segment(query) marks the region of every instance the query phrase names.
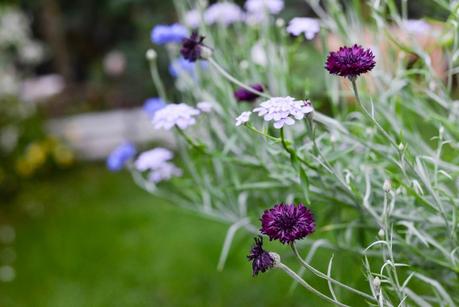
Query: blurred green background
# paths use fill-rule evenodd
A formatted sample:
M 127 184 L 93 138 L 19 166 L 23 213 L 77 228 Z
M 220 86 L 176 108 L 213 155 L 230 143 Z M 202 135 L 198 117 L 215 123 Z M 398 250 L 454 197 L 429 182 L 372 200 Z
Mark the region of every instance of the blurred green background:
M 24 0 L 20 1 L 2 1 L 1 6 L 13 6 L 23 11 L 31 20 L 31 36 L 45 44 L 46 52 L 42 61 L 29 69 L 17 65 L 28 77 L 56 73 L 65 78 L 66 86 L 63 91 L 35 109 L 32 115 L 23 117 L 20 99 L 9 97 L 2 100 L 2 116 L 0 127 L 3 132 L 15 125 L 19 127 L 18 147 L 7 153 L 1 153 L 0 182 L 4 184 L 1 190 L 0 221 L 0 306 L 308 306 L 325 304 L 300 288 L 287 295 L 291 280 L 279 271 L 252 278 L 250 264 L 245 258 L 252 239 L 242 235 L 237 236 L 224 271 L 218 273 L 216 266 L 227 226 L 176 209 L 169 203 L 157 199 L 136 187 L 127 173 L 109 173 L 101 162 L 81 163 L 55 140 L 50 140 L 41 126 L 49 119 L 82 113 L 140 106 L 146 97 L 156 96 L 144 58 L 145 51 L 150 45 L 150 30 L 157 22 L 172 23 L 176 18 L 171 1 L 147 0 L 85 0 L 77 1 L 55 0 Z M 114 50 L 125 55 L 126 67 L 122 73 L 114 76 L 104 73 L 103 59 Z M 432 1 L 425 0 L 409 7 L 412 18 L 427 16 L 442 18 L 442 12 L 433 10 Z M 41 161 L 42 168 L 30 174 L 26 172 L 15 175 L 18 165 L 14 160 L 22 156 Z M 284 14 L 286 18 L 297 15 L 306 16 L 312 15 L 302 0 L 288 0 Z M 360 263 L 357 258 L 355 268 L 343 266 L 342 272 L 347 280 L 358 279 Z M 168 87 L 172 91 L 172 80 L 167 71 L 168 63 L 160 63 L 160 69 Z M 318 259 L 317 265 L 323 269 L 328 264 Z

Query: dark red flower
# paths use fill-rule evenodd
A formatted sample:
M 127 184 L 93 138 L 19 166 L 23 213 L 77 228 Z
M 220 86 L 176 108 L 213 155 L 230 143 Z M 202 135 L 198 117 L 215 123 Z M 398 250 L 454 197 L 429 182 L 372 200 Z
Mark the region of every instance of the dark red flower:
M 269 236 L 270 240 L 278 240 L 284 244 L 288 243 L 289 244 L 296 240 L 301 239 L 314 232 L 315 230 L 315 221 L 312 212 L 302 204 L 297 205 L 291 204 L 278 204 L 272 208 L 265 211 L 261 218 L 262 226 L 260 230 L 262 234 Z
M 190 62 L 194 62 L 199 59 L 201 59 L 202 51 L 203 47 L 206 48 L 203 43 L 203 41 L 205 37 L 204 36 L 200 36 L 197 32 L 193 32 L 189 38 L 184 38 L 182 42 L 182 46 L 180 50 L 180 52 L 183 57 L 184 58 Z
M 254 238 L 255 242 L 250 251 L 250 253 L 247 257 L 252 263 L 253 276 L 255 276 L 260 272 L 264 272 L 273 267 L 275 262 L 275 260 L 268 252 L 263 249 L 263 239 L 260 235 L 259 237 Z
M 246 101 L 251 102 L 255 100 L 259 95 L 248 90 L 242 87 L 239 87 L 234 93 L 234 97 L 235 97 L 237 101 L 241 102 L 242 101 Z M 252 84 L 254 85 L 250 85 L 250 87 L 259 92 L 263 92 L 264 90 L 263 85 L 259 84 Z
M 334 74 L 352 79 L 354 79 L 360 75 L 367 72 L 372 70 L 375 66 L 376 63 L 374 59 L 375 57 L 370 49 L 365 49 L 361 46 L 356 44 L 351 47 L 341 47 L 338 51 L 334 52 L 330 52 L 327 59 L 325 67 L 331 74 Z

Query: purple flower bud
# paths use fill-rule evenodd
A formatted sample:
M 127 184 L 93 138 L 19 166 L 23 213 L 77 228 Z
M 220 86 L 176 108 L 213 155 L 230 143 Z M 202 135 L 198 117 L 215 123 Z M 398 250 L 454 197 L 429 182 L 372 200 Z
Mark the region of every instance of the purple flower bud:
M 248 90 L 244 88 L 240 87 L 234 92 L 234 96 L 238 102 L 244 101 L 253 102 L 255 99 L 259 97 L 259 95 Z M 250 85 L 250 87 L 259 92 L 263 92 L 264 90 L 263 85 L 259 84 L 252 84 L 254 85 Z
M 255 242 L 250 251 L 250 253 L 247 257 L 252 263 L 253 276 L 255 276 L 260 272 L 264 272 L 273 267 L 275 263 L 275 259 L 266 251 L 263 248 L 263 239 L 260 235 L 259 237 L 254 238 Z
M 262 234 L 269 236 L 270 240 L 278 240 L 284 244 L 289 244 L 295 241 L 303 238 L 315 231 L 315 222 L 311 211 L 302 204 L 297 205 L 291 204 L 278 204 L 272 208 L 265 211 L 261 218 L 262 226 L 260 230 Z
M 198 59 L 202 59 L 203 49 L 204 48 L 208 48 L 203 44 L 204 36 L 200 36 L 197 32 L 193 32 L 189 38 L 184 38 L 182 42 L 182 46 L 180 50 L 180 52 L 184 59 L 188 60 L 190 62 L 194 62 L 198 60 Z
M 338 51 L 334 52 L 330 52 L 327 59 L 325 67 L 331 74 L 335 74 L 340 76 L 347 77 L 350 79 L 354 79 L 363 73 L 369 72 L 374 68 L 376 63 L 374 59 L 375 57 L 370 49 L 365 49 L 361 46 L 356 44 L 351 47 L 341 47 Z

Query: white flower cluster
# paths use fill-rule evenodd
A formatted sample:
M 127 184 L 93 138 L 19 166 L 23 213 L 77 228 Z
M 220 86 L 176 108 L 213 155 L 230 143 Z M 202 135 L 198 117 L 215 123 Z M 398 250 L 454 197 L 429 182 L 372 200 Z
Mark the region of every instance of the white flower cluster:
M 287 27 L 287 32 L 291 34 L 291 35 L 298 36 L 302 33 L 304 33 L 305 38 L 308 40 L 312 40 L 315 36 L 320 30 L 320 25 L 318 19 L 305 17 L 297 17 L 292 19 L 289 23 Z
M 274 121 L 274 127 L 278 129 L 282 128 L 285 125 L 292 125 L 296 122 L 294 121 L 303 119 L 306 114 L 313 112 L 313 108 L 310 101 L 304 101 L 296 100 L 293 98 L 288 96 L 286 97 L 274 97 L 260 104 L 260 106 L 252 110 L 258 114 L 258 116 L 263 117 L 265 121 Z
M 135 162 L 136 169 L 142 172 L 149 171 L 149 175 L 148 176 L 149 180 L 155 183 L 158 183 L 162 181 L 167 180 L 175 176 L 182 176 L 182 170 L 176 167 L 173 163 L 169 162 L 173 157 L 173 153 L 169 150 L 164 148 L 156 148 L 151 150 L 144 152 L 139 156 Z
M 169 130 L 175 126 L 177 126 L 182 129 L 186 129 L 186 128 L 195 124 L 196 122 L 196 118 L 201 112 L 197 109 L 183 103 L 179 104 L 169 104 L 164 107 L 156 112 L 153 117 L 152 122 L 154 129 L 162 129 Z
M 208 7 L 204 13 L 204 21 L 208 24 L 219 24 L 225 26 L 229 25 L 236 22 L 243 21 L 244 17 L 244 13 L 239 6 L 233 3 L 227 2 L 222 2 L 216 3 Z

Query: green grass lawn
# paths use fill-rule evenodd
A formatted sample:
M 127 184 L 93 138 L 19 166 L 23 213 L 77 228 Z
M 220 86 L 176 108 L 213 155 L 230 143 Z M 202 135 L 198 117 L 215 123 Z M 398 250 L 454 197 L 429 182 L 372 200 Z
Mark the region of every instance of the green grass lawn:
M 300 306 L 327 305 L 299 287 L 292 296 L 286 294 L 292 281 L 281 272 L 274 270 L 255 278 L 251 277 L 251 268 L 245 257 L 251 244 L 251 238 L 238 233 L 224 272 L 217 272 L 216 267 L 220 250 L 227 226 L 185 213 L 137 188 L 126 173 L 112 174 L 99 165 L 81 167 L 50 179 L 27 185 L 14 206 L 3 206 L 0 223 L 12 225 L 16 231 L 16 240 L 8 245 L 0 243 L 0 250 L 11 247 L 15 250 L 16 258 L 12 265 L 16 272 L 16 278 L 10 282 L 0 282 L 0 306 Z

